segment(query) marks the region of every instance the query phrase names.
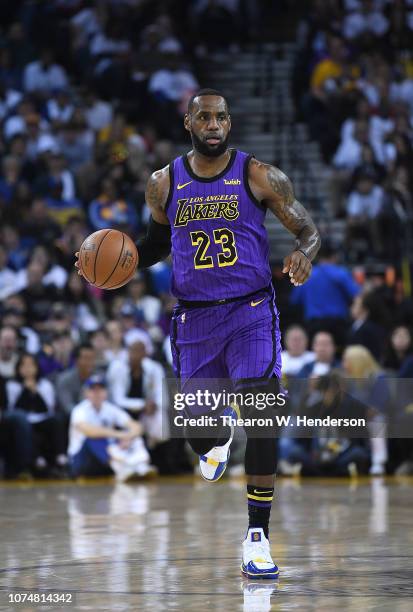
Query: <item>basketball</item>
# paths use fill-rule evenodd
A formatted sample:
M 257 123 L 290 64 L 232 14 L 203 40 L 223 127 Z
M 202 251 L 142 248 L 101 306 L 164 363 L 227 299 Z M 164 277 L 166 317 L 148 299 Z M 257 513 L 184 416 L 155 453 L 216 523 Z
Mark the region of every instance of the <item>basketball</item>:
M 126 284 L 134 275 L 138 262 L 138 253 L 135 245 L 131 238 L 122 232 L 114 229 L 104 229 L 95 232 L 88 236 L 81 245 L 79 252 L 79 264 L 81 272 L 88 282 L 97 287 L 110 290 L 119 288 Z

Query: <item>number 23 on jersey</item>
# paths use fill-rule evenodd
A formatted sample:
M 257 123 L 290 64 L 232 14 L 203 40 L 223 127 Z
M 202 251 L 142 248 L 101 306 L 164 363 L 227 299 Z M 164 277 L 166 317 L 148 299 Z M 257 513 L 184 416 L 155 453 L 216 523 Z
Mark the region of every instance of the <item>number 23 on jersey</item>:
M 235 242 L 235 237 L 233 232 L 227 228 L 213 229 L 213 239 L 216 244 L 221 244 L 222 251 L 217 254 L 217 266 L 222 267 L 234 265 L 238 258 Z M 215 265 L 214 258 L 207 254 L 211 241 L 209 236 L 204 230 L 197 230 L 190 233 L 192 245 L 198 247 L 194 256 L 194 265 L 195 269 L 213 268 Z

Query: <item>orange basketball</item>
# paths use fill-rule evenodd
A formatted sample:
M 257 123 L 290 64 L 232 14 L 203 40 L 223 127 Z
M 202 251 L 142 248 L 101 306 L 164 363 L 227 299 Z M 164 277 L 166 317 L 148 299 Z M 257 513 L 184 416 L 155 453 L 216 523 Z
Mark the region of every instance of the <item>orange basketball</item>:
M 114 289 L 122 287 L 133 277 L 138 263 L 138 254 L 136 246 L 129 236 L 117 230 L 111 229 L 105 229 L 94 232 L 86 238 L 79 249 L 79 264 L 82 274 L 90 284 L 103 289 Z

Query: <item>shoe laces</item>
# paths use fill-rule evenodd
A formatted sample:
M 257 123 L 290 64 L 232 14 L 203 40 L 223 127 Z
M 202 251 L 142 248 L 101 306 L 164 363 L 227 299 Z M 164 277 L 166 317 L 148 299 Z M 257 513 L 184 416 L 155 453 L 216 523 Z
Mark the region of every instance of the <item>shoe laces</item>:
M 253 561 L 263 562 L 267 562 L 271 563 L 272 561 L 269 548 L 268 542 L 264 541 L 258 542 L 251 542 L 253 555 Z

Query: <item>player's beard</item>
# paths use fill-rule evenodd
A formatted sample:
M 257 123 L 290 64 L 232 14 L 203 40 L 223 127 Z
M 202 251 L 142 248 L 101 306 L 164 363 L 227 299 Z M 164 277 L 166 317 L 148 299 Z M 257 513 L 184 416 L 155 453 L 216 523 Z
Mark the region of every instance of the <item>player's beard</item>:
M 216 145 L 210 145 L 202 140 L 193 132 L 191 132 L 191 136 L 193 148 L 199 153 L 207 157 L 218 157 L 226 152 L 228 147 L 229 137 L 229 132 L 226 137 L 226 138 Z

